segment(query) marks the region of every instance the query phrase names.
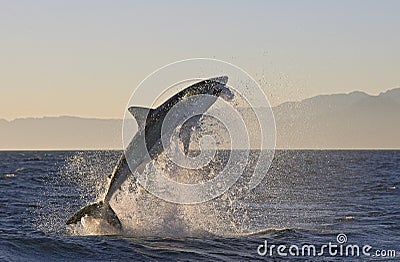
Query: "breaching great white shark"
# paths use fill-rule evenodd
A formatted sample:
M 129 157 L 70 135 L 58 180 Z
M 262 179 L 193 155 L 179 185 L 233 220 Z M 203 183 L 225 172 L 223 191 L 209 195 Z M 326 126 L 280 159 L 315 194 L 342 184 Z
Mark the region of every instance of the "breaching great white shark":
M 157 158 L 164 150 L 162 139 L 165 129 L 163 126 L 164 121 L 171 109 L 180 102 L 186 103 L 185 109 L 190 110 L 190 107 L 195 107 L 196 115 L 185 121 L 187 119 L 174 119 L 173 124 L 167 125 L 168 130 L 167 134 L 171 135 L 179 123 L 184 122 L 181 126 L 179 137 L 183 144 L 185 154 L 188 154 L 191 133 L 203 114 L 216 102 L 219 97 L 227 101 L 233 100 L 234 94 L 226 85 L 228 81 L 228 76 L 221 76 L 201 81 L 194 84 L 177 93 L 155 109 L 139 107 L 131 107 L 127 110 L 135 117 L 138 127 L 138 131 L 132 139 L 120 158 L 112 174 L 108 190 L 103 200 L 99 202 L 90 204 L 84 207 L 66 222 L 67 225 L 79 223 L 83 217 L 88 216 L 99 219 L 102 219 L 115 228 L 121 229 L 122 225 L 118 217 L 110 205 L 110 201 L 115 193 L 133 172 L 142 172 L 147 163 Z M 195 104 L 194 102 L 202 97 L 208 97 Z

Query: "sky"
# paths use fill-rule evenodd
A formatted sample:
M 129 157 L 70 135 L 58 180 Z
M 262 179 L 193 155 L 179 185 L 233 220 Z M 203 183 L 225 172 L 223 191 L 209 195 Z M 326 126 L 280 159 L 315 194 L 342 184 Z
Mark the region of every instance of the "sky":
M 244 69 L 259 82 L 273 105 L 292 100 L 299 100 L 319 94 L 347 93 L 358 89 L 373 95 L 400 86 L 400 1 L 231 1 L 73 1 L 42 0 L 34 1 L 12 1 L 0 0 L 0 119 L 12 120 L 17 118 L 67 115 L 102 118 L 123 118 L 125 108 L 134 89 L 144 78 L 155 70 L 174 61 L 196 57 L 206 57 L 220 59 L 234 64 Z

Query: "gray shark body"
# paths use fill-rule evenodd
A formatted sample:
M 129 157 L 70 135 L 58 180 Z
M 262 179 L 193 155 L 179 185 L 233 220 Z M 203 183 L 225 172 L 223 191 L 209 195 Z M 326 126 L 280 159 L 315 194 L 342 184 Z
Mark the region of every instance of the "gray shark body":
M 138 125 L 138 132 L 137 132 L 120 158 L 111 176 L 111 179 L 107 193 L 103 201 L 91 204 L 83 208 L 66 222 L 66 224 L 74 224 L 79 222 L 83 216 L 89 216 L 104 219 L 111 225 L 116 228 L 122 229 L 121 222 L 111 207 L 110 202 L 115 193 L 133 172 L 142 172 L 146 164 L 155 159 L 163 152 L 162 134 L 165 130 L 164 121 L 172 108 L 180 102 L 187 102 L 186 109 L 196 107 L 196 115 L 191 117 L 186 121 L 181 121 L 178 116 L 175 122 L 167 126 L 167 133 L 170 135 L 180 122 L 184 122 L 181 126 L 179 137 L 183 144 L 185 154 L 187 154 L 189 147 L 191 133 L 203 114 L 212 106 L 219 97 L 229 101 L 234 96 L 230 89 L 225 86 L 229 78 L 224 76 L 201 81 L 186 88 L 170 98 L 161 105 L 155 109 L 144 108 L 140 107 L 131 107 L 129 110 L 136 120 Z M 196 98 L 205 94 L 207 98 L 200 103 L 194 104 Z

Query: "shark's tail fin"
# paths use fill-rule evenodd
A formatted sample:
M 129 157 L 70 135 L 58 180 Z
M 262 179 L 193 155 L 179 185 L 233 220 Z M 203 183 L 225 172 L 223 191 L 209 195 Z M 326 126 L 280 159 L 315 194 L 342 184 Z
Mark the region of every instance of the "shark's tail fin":
M 102 200 L 101 202 L 91 204 L 84 207 L 66 222 L 67 225 L 71 224 L 75 224 L 79 222 L 81 218 L 87 215 L 88 216 L 95 218 L 103 219 L 107 221 L 110 225 L 116 228 L 121 229 L 122 227 L 121 223 L 114 211 L 108 203 L 105 204 Z

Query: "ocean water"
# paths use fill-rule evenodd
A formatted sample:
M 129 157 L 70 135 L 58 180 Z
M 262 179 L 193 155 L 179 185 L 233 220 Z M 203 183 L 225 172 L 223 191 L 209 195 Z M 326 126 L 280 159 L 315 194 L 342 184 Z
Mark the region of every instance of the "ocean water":
M 245 178 L 225 194 L 214 201 L 198 205 L 176 205 L 163 202 L 136 186 L 133 179 L 125 184 L 116 197 L 114 208 L 127 229 L 114 236 L 100 225 L 66 228 L 65 221 L 83 206 L 102 197 L 108 181 L 108 177 L 121 153 L 116 151 L 24 152 L 0 152 L 0 261 L 11 261 L 150 261 L 191 261 L 206 260 L 227 261 L 266 260 L 281 261 L 289 259 L 296 261 L 331 261 L 400 260 L 400 151 L 296 151 L 277 151 L 270 170 L 260 185 L 249 192 L 244 185 Z M 349 245 L 359 245 L 360 255 L 347 255 L 343 251 Z M 318 254 L 300 252 L 305 245 L 315 245 Z M 332 248 L 332 254 L 326 250 L 319 256 L 321 247 L 330 243 L 337 246 Z M 272 246 L 283 245 L 287 247 L 280 255 Z M 361 249 L 366 245 L 370 246 L 368 255 L 363 255 Z M 289 253 L 289 246 L 298 246 L 299 254 L 292 248 L 293 253 Z M 246 172 L 252 168 L 250 163 Z

